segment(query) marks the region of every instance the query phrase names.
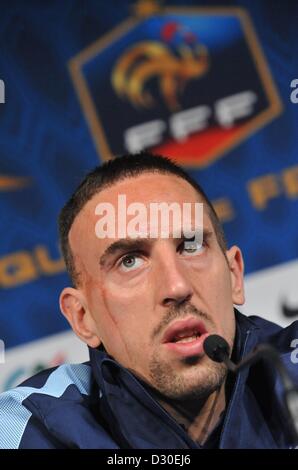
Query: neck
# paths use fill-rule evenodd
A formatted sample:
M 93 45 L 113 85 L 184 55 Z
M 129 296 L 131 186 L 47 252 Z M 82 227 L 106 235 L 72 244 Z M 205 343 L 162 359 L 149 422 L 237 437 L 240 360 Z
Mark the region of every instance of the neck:
M 225 384 L 223 384 L 220 389 L 216 390 L 206 398 L 202 399 L 195 398 L 182 401 L 167 399 L 161 396 L 156 397 L 158 401 L 175 420 L 185 428 L 188 434 L 193 440 L 201 445 L 205 443 L 208 437 L 216 426 L 226 405 L 225 388 Z

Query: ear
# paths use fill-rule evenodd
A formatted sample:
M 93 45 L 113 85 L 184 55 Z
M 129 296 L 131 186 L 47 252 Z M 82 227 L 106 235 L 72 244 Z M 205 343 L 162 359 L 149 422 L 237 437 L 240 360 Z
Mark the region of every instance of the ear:
M 61 311 L 68 321 L 76 335 L 84 342 L 94 349 L 100 345 L 101 341 L 96 330 L 96 325 L 85 303 L 83 294 L 79 289 L 68 287 L 61 292 L 59 302 Z
M 232 293 L 232 297 L 233 303 L 237 305 L 241 305 L 245 302 L 244 289 L 244 282 L 243 278 L 244 272 L 244 264 L 242 254 L 240 249 L 236 246 L 232 246 L 229 250 L 226 251 L 226 254 L 231 275 Z

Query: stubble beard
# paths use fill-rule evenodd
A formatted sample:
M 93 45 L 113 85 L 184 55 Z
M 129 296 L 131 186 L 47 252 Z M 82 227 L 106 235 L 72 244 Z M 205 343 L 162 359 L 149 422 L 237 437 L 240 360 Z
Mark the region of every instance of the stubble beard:
M 158 355 L 154 355 L 149 364 L 150 379 L 151 385 L 163 395 L 168 398 L 180 401 L 196 399 L 202 399 L 206 398 L 216 390 L 220 389 L 226 378 L 227 374 L 227 367 L 222 363 L 211 362 L 207 357 L 193 359 L 193 364 L 190 360 L 183 365 L 183 369 L 180 373 L 170 364 L 160 359 Z
M 204 354 L 198 357 L 184 358 L 181 362 L 179 368 L 175 367 L 174 364 L 163 358 L 160 351 L 156 350 L 149 361 L 149 372 L 151 385 L 160 393 L 166 397 L 179 401 L 191 399 L 205 399 L 215 391 L 220 389 L 227 376 L 227 369 L 225 363 L 217 363 L 212 361 Z M 216 326 L 210 316 L 205 312 L 199 311 L 195 306 L 190 303 L 185 303 L 184 305 L 176 306 L 172 308 L 153 332 L 152 337 L 152 341 L 161 334 L 161 333 L 173 320 L 182 318 L 189 314 L 193 315 L 203 321 L 209 327 L 209 332 L 216 331 Z M 227 341 L 232 349 L 235 336 L 235 326 L 234 331 L 228 335 Z

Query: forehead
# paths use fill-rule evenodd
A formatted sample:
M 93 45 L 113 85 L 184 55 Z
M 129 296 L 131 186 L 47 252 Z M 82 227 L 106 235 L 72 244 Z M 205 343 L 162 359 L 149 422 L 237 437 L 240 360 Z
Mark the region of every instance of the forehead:
M 188 202 L 192 203 L 199 202 L 203 202 L 202 198 L 195 189 L 186 181 L 175 175 L 163 174 L 148 172 L 135 177 L 129 177 L 114 184 L 110 187 L 105 188 L 91 198 L 77 216 L 74 221 L 69 234 L 69 239 L 71 248 L 75 254 L 83 241 L 91 244 L 91 238 L 96 240 L 95 231 L 95 226 L 98 219 L 95 210 L 98 204 L 105 203 L 112 204 L 116 209 L 117 207 L 119 195 L 125 195 L 126 199 L 126 205 L 137 202 L 143 204 L 147 207 L 153 202 L 165 202 L 169 204 L 174 202 L 181 204 Z M 208 212 L 204 203 L 204 225 L 210 223 Z M 117 219 L 117 209 L 114 213 Z

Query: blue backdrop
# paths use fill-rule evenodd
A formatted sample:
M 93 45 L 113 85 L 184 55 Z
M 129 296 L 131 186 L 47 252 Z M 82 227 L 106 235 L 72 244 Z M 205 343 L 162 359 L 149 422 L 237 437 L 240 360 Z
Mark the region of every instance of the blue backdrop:
M 18 1 L 10 2 L 1 1 L 0 28 L 0 78 L 5 82 L 5 103 L 0 105 L 0 310 L 0 336 L 8 348 L 67 329 L 67 325 L 58 308 L 58 295 L 68 281 L 59 252 L 56 220 L 60 209 L 86 172 L 104 159 L 104 144 L 108 143 L 110 150 L 117 153 L 127 150 L 123 144 L 124 116 L 128 127 L 159 118 L 166 121 L 172 114 L 159 96 L 158 83 L 153 80 L 149 86 L 158 103 L 154 110 L 137 109 L 113 91 L 110 78 L 115 62 L 127 47 L 144 40 L 162 40 L 161 31 L 169 35 L 163 40 L 173 52 L 179 43 L 201 40 L 208 49 L 211 65 L 207 75 L 198 81 L 193 81 L 181 96 L 183 110 L 200 104 L 192 97 L 202 95 L 212 110 L 216 100 L 247 89 L 255 91 L 259 98 L 251 116 L 239 119 L 232 129 L 225 130 L 224 140 L 231 131 L 233 145 L 215 151 L 200 162 L 200 154 L 194 156 L 185 166 L 203 186 L 211 199 L 221 204 L 223 221 L 229 243 L 237 243 L 243 248 L 247 272 L 251 273 L 296 258 L 298 254 L 298 148 L 297 140 L 298 106 L 290 101 L 290 82 L 298 76 L 298 17 L 296 1 L 174 1 L 164 2 L 164 6 L 209 6 L 208 17 L 200 12 L 174 13 L 161 17 L 142 18 L 128 30 L 107 38 L 92 55 L 80 57 L 82 51 L 90 52 L 90 47 L 127 19 L 135 15 L 134 2 L 122 0 L 98 1 Z M 251 55 L 243 27 L 235 12 L 233 25 L 217 24 L 221 17 L 217 6 L 241 7 L 248 15 L 262 53 L 262 65 Z M 218 124 L 212 116 L 204 135 L 208 145 L 213 145 L 213 132 L 219 132 Z M 155 147 L 170 154 L 175 143 L 166 131 L 165 140 Z M 91 115 L 93 108 L 96 112 L 105 136 L 97 141 L 96 124 Z M 84 80 L 93 104 L 91 109 L 83 98 L 80 77 Z M 269 70 L 265 87 L 260 75 L 265 63 Z M 246 129 L 252 120 L 255 124 L 237 141 L 238 130 Z M 266 111 L 269 117 L 258 124 L 258 115 Z M 191 153 L 197 144 L 189 139 Z M 183 147 L 178 153 L 182 162 Z

